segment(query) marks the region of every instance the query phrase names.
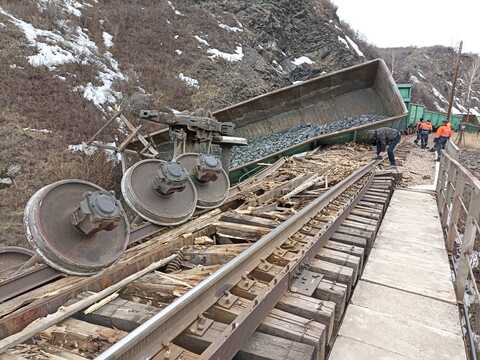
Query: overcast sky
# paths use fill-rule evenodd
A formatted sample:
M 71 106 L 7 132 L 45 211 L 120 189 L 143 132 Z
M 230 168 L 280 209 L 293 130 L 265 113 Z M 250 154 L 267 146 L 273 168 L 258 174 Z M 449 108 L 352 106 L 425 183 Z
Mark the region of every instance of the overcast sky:
M 480 53 L 480 0 L 336 0 L 332 0 L 338 7 L 338 14 L 341 20 L 348 22 L 353 28 L 363 34 L 369 42 L 381 47 L 410 46 L 426 46 L 437 45 L 454 46 L 464 39 L 464 49 L 468 52 Z

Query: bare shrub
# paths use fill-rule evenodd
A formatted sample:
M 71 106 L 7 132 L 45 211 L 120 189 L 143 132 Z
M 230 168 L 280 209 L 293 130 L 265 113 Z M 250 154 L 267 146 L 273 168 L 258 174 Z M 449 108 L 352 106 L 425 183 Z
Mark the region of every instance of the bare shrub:
M 330 17 L 330 18 L 338 16 L 336 14 L 338 7 L 329 0 L 315 0 L 314 3 L 315 4 L 319 7 L 321 13 Z
M 114 190 L 118 195 L 120 192 L 119 185 L 121 177 L 121 171 L 113 162 L 109 161 L 103 152 L 98 152 L 91 156 L 66 152 L 60 153 L 54 150 L 48 150 L 44 160 L 36 159 L 29 157 L 25 160 L 24 156 L 16 160 L 22 164 L 22 173 L 15 178 L 13 187 L 0 190 L 0 232 L 0 245 L 17 245 L 28 247 L 24 237 L 22 221 L 23 210 L 29 198 L 39 189 L 44 186 L 57 181 L 67 179 L 79 179 L 92 182 L 108 190 Z
M 108 190 L 115 189 L 117 184 L 114 178 L 114 173 L 115 163 L 109 160 L 103 151 L 98 151 L 89 156 L 82 154 L 72 154 L 67 152 L 59 153 L 54 153 L 46 162 L 43 168 L 44 173 L 44 178 L 51 182 L 57 181 L 63 179 L 79 179 L 92 182 Z

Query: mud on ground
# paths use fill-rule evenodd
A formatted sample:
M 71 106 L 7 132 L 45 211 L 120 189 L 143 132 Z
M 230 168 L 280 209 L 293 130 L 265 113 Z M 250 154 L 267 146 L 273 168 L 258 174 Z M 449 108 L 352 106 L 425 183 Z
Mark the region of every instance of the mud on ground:
M 399 168 L 402 173 L 401 187 L 407 187 L 411 186 L 433 184 L 435 171 L 435 153 L 429 151 L 433 143 L 429 143 L 428 149 L 422 149 L 418 146 L 414 144 L 415 136 L 407 136 L 404 141 L 403 149 L 408 150 L 407 158 Z

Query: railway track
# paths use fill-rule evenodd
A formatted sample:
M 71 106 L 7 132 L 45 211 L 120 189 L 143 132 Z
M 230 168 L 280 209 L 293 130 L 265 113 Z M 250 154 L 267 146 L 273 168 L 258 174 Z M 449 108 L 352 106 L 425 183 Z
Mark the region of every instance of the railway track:
M 240 358 L 305 359 L 323 359 L 333 341 L 347 303 L 364 265 L 383 214 L 390 198 L 394 180 L 389 176 L 375 175 L 377 162 L 368 160 L 369 154 L 366 149 L 334 147 L 328 151 L 280 161 L 233 189 L 223 207 L 199 216 L 190 222 L 145 241 L 135 241 L 119 262 L 96 275 L 86 278 L 71 276 L 26 286 L 18 292 L 24 292 L 0 304 L 0 350 L 5 350 L 0 359 L 83 359 L 87 358 L 226 359 L 236 355 Z M 43 329 L 41 317 L 51 313 L 53 318 L 65 308 L 90 298 L 103 289 L 113 286 L 129 276 L 173 253 L 176 258 L 160 271 L 153 271 L 116 290 L 92 307 L 87 306 Z M 137 240 L 143 240 L 161 229 L 147 226 L 132 231 L 140 231 Z M 22 335 L 29 334 L 30 340 L 24 341 Z M 0 284 L 0 293 L 5 281 Z

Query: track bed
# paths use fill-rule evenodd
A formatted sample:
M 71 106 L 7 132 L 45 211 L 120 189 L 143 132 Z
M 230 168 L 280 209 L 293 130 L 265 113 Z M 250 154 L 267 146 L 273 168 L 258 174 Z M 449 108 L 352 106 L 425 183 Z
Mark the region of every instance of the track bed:
M 223 207 L 202 215 L 183 226 L 170 230 L 162 229 L 163 233 L 131 247 L 117 264 L 90 278 L 65 277 L 24 293 L 0 304 L 1 349 L 34 320 L 52 312 L 55 317 L 62 308 L 86 299 L 154 262 L 173 254 L 178 255 L 170 264 L 129 283 L 96 305 L 76 312 L 65 320 L 43 329 L 40 318 L 22 331 L 29 331 L 34 335 L 32 339 L 9 348 L 0 359 L 56 359 L 115 358 L 121 354 L 122 358 L 189 359 L 206 358 L 271 359 L 324 359 L 334 339 L 347 304 L 365 264 L 376 233 L 392 192 L 394 179 L 388 175 L 376 174 L 376 163 L 369 160 L 372 153 L 363 147 L 336 146 L 321 152 L 314 152 L 303 157 L 280 160 L 260 174 L 232 189 L 228 200 Z

